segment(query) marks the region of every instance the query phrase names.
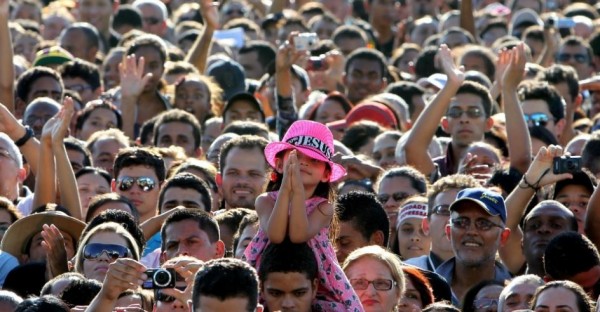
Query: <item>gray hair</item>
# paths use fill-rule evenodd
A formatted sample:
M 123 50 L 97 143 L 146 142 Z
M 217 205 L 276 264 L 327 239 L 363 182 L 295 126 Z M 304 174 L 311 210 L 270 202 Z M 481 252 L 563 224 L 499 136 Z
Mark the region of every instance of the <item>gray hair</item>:
M 21 153 L 19 149 L 11 138 L 5 133 L 0 132 L 0 141 L 5 141 L 6 143 L 6 148 L 11 157 L 16 163 L 19 169 L 23 168 L 23 158 Z

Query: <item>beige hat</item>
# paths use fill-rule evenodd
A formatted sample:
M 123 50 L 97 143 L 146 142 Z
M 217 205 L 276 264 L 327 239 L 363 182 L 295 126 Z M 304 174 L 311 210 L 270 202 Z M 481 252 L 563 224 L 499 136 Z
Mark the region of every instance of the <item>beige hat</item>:
M 18 258 L 23 254 L 27 253 L 26 246 L 29 241 L 38 233 L 42 231 L 44 223 L 49 225 L 53 224 L 60 230 L 69 234 L 73 239 L 74 243 L 77 242 L 86 225 L 85 223 L 75 218 L 68 216 L 62 212 L 52 211 L 45 211 L 47 212 L 36 213 L 18 220 L 11 225 L 5 233 L 0 246 L 1 250 L 9 253 Z

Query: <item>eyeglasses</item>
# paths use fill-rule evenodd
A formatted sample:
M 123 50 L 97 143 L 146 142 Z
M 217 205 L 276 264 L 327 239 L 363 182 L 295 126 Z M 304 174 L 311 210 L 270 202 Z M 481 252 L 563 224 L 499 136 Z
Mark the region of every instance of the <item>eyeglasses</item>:
M 83 250 L 83 255 L 84 259 L 90 260 L 94 260 L 99 258 L 105 252 L 113 262 L 119 258 L 123 258 L 129 256 L 130 252 L 129 248 L 120 245 L 110 244 L 91 243 L 86 245 Z
M 461 108 L 457 107 L 453 107 L 448 110 L 448 111 L 446 115 L 451 118 L 460 118 L 465 112 L 469 118 L 478 118 L 482 116 L 483 116 L 483 110 L 477 107 L 470 107 L 466 110 L 462 110 Z
M 404 200 L 409 197 L 409 195 L 403 192 L 397 192 L 395 194 L 394 192 L 391 196 L 395 202 L 400 202 Z M 390 196 L 391 195 L 386 194 L 379 194 L 377 197 L 381 203 L 385 203 L 389 200 Z
M 450 205 L 445 204 L 443 205 L 438 205 L 432 208 L 432 214 L 440 215 L 445 216 L 450 216 L 450 211 L 449 209 Z
M 65 89 L 67 89 L 80 93 L 86 90 L 91 90 L 92 88 L 92 87 L 88 85 L 78 84 L 74 84 L 76 85 L 65 86 Z
M 578 53 L 574 54 L 564 53 L 559 53 L 561 54 L 557 54 L 556 58 L 558 62 L 567 62 L 571 60 L 572 59 L 574 59 L 577 63 L 582 64 L 589 62 L 587 55 L 585 54 Z
M 524 118 L 527 123 L 531 123 L 535 126 L 540 126 L 545 127 L 547 123 L 548 123 L 550 119 L 549 116 L 543 113 L 533 113 L 531 114 L 524 114 Z
M 493 299 L 483 298 L 481 299 L 476 299 L 473 304 L 473 307 L 476 309 L 487 309 L 498 306 L 498 299 Z
M 375 289 L 381 291 L 386 291 L 392 289 L 396 284 L 396 282 L 390 279 L 377 279 L 370 281 L 366 279 L 351 279 L 350 282 L 354 290 L 366 290 L 371 283 Z
M 120 191 L 126 191 L 130 190 L 133 186 L 134 182 L 138 185 L 143 192 L 149 192 L 153 190 L 156 186 L 156 182 L 153 178 L 143 176 L 141 177 L 134 177 L 124 176 L 117 179 L 117 186 Z
M 143 18 L 143 22 L 149 25 L 156 25 L 162 22 L 162 19 L 155 17 L 145 17 L 147 18 Z
M 475 220 L 474 224 L 476 229 L 479 231 L 488 231 L 495 227 L 499 228 L 504 229 L 504 226 L 495 223 L 486 219 L 482 218 Z M 469 229 L 471 225 L 471 219 L 464 217 L 456 217 L 458 218 L 451 219 L 450 222 L 453 227 L 458 229 L 465 230 Z

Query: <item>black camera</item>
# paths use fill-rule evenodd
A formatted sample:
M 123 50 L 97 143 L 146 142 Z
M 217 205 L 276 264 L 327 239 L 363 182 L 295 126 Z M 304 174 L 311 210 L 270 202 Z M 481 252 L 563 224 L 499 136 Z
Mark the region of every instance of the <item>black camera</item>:
M 165 268 L 167 269 L 160 268 L 155 269 L 148 269 L 145 273 L 148 278 L 143 282 L 142 287 L 144 289 L 152 289 L 173 288 L 175 287 L 176 277 L 176 273 L 175 269 L 171 268 Z
M 553 160 L 553 170 L 554 174 L 571 173 L 575 173 L 581 171 L 582 165 L 582 161 L 580 156 L 563 156 L 561 157 L 555 157 Z

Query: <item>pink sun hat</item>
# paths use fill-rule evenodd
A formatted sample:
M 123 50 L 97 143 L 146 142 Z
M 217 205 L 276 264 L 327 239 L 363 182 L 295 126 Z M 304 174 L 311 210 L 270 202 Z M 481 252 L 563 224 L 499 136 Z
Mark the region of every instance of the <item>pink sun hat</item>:
M 331 169 L 330 182 L 336 181 L 343 177 L 346 173 L 344 167 L 332 161 L 334 151 L 333 136 L 330 130 L 324 124 L 308 120 L 298 120 L 292 124 L 280 142 L 272 142 L 267 145 L 264 152 L 266 159 L 273 168 L 276 168 L 275 158 L 279 152 L 291 149 L 295 149 L 312 158 L 328 163 Z

